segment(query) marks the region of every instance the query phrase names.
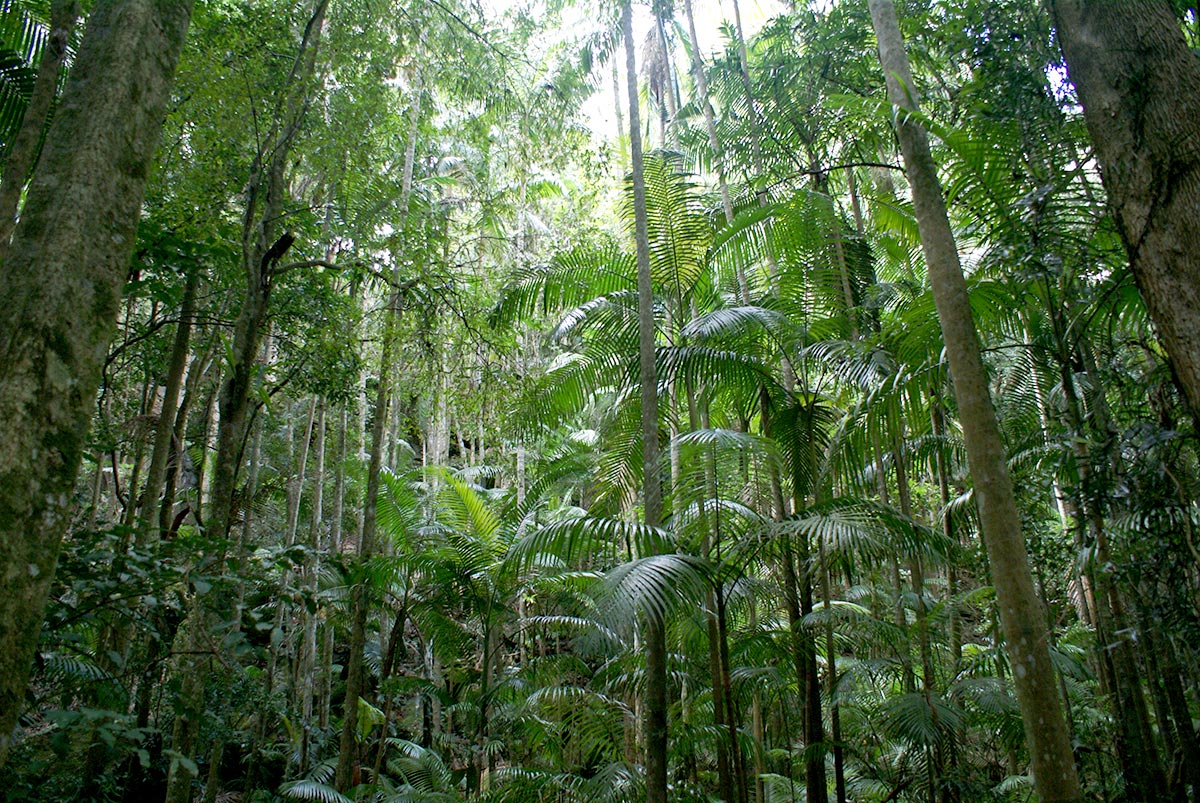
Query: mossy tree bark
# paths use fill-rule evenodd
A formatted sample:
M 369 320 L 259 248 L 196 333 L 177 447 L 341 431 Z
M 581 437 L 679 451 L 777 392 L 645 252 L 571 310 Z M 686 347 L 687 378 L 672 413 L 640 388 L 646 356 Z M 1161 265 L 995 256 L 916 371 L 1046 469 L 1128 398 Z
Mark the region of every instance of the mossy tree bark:
M 0 440 L 0 586 L 6 590 L 0 597 L 0 765 L 5 761 L 21 706 L 42 620 L 43 610 L 72 508 L 71 497 L 107 347 L 114 333 L 122 288 L 126 280 L 143 193 L 191 13 L 191 0 L 119 0 L 96 4 L 41 159 L 41 168 L 29 188 L 22 218 L 0 270 L 0 295 L 5 301 L 0 317 L 0 416 L 7 436 Z
M 955 391 L 985 547 L 987 551 L 1029 750 L 1037 795 L 1043 802 L 1080 800 L 1080 788 L 1048 650 L 1046 625 L 1032 578 L 1006 458 L 995 415 L 961 265 L 926 132 L 911 114 L 918 109 L 913 81 L 892 0 L 868 0 L 890 99 L 896 109 L 895 126 L 903 157 Z

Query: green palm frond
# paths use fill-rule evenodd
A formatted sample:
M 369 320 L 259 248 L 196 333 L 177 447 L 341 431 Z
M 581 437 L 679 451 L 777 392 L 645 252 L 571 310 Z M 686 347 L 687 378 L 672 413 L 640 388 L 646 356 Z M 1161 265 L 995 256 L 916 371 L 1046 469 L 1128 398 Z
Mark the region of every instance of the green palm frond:
M 424 520 L 424 512 L 414 484 L 414 477 L 410 474 L 397 474 L 385 469 L 380 473 L 381 487 L 379 498 L 377 502 L 377 521 L 379 529 L 386 534 L 397 544 L 407 544 L 414 535 L 421 527 Z
M 107 679 L 110 675 L 92 659 L 83 655 L 70 655 L 55 651 L 40 653 L 39 658 L 43 671 L 49 679 L 59 683 L 84 682 L 93 682 Z
M 947 696 L 962 706 L 982 714 L 1012 718 L 1019 725 L 1019 708 L 1011 690 L 997 677 L 969 677 L 958 680 L 947 689 Z
M 46 22 L 49 16 L 48 4 L 18 0 L 4 0 L 0 5 L 0 152 L 6 151 L 20 125 L 31 96 L 49 31 Z
M 496 540 L 501 524 L 501 518 L 482 497 L 477 490 L 454 474 L 446 470 L 436 470 L 446 484 L 439 498 L 439 518 L 452 525 L 459 533 L 470 536 L 488 553 L 480 557 L 490 559 L 500 547 Z
M 393 756 L 389 757 L 388 766 L 389 772 L 399 775 L 403 782 L 415 792 L 426 795 L 435 794 L 445 795 L 451 800 L 452 774 L 437 752 L 410 741 L 396 738 L 387 738 L 387 745 L 395 751 Z
M 694 185 L 680 169 L 676 155 L 657 152 L 647 156 L 644 162 L 647 225 L 652 278 L 660 292 L 677 299 L 688 298 L 702 279 L 707 278 L 706 261 L 712 238 L 712 228 Z M 624 218 L 632 226 L 632 192 L 626 192 L 626 206 Z
M 660 383 L 674 379 L 692 387 L 711 386 L 722 386 L 751 402 L 756 401 L 758 389 L 765 384 L 773 387 L 776 383 L 771 372 L 756 358 L 741 352 L 697 346 L 673 346 L 656 349 L 656 359 Z
M 632 256 L 624 253 L 613 243 L 597 249 L 581 248 L 559 254 L 548 264 L 521 270 L 505 285 L 493 310 L 491 319 L 493 326 L 509 325 L 526 317 L 578 306 L 597 298 L 624 291 L 636 291 L 636 265 Z
M 879 713 L 881 728 L 891 737 L 915 747 L 930 747 L 942 741 L 952 740 L 963 721 L 962 711 L 955 705 L 939 696 L 920 693 L 909 693 L 890 698 L 884 702 Z
M 286 798 L 295 800 L 312 801 L 319 803 L 352 803 L 352 799 L 341 794 L 334 788 L 325 783 L 312 780 L 297 780 L 282 784 L 279 788 L 279 793 Z
M 518 561 L 527 566 L 551 555 L 564 565 L 590 564 L 597 561 L 606 562 L 627 549 L 635 555 L 655 555 L 665 553 L 675 547 L 671 534 L 661 529 L 618 519 L 581 516 L 554 522 L 526 535 L 510 550 L 510 560 Z
M 756 341 L 761 337 L 767 338 L 776 350 L 787 352 L 790 344 L 799 340 L 800 332 L 792 319 L 783 312 L 762 306 L 719 307 L 701 314 L 687 322 L 681 329 L 680 335 L 707 345 L 722 344 L 748 344 Z
M 731 455 L 751 455 L 766 461 L 778 461 L 780 456 L 776 444 L 769 439 L 761 436 L 726 428 L 698 428 L 681 434 L 671 443 L 687 453 L 699 452 L 720 453 Z
M 618 627 L 626 626 L 647 616 L 665 620 L 671 612 L 682 610 L 698 604 L 710 584 L 710 569 L 706 562 L 696 557 L 675 553 L 648 556 L 623 563 L 606 573 L 598 589 L 599 610 L 603 618 Z
M 955 547 L 943 532 L 911 521 L 890 507 L 870 500 L 846 497 L 799 511 L 786 521 L 771 525 L 771 529 L 780 535 L 793 538 L 806 538 L 823 540 L 828 560 L 843 562 L 860 561 L 871 566 L 886 558 L 910 558 L 919 556 L 933 559 L 944 558 Z

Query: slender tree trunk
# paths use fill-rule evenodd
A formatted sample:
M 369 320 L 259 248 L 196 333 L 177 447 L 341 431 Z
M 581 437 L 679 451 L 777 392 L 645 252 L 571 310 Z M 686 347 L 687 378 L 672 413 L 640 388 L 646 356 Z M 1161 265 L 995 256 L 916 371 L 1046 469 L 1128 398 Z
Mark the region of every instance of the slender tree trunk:
M 186 433 L 190 412 L 204 384 L 214 380 L 215 364 L 211 358 L 213 350 L 211 344 L 206 354 L 192 361 L 178 410 L 175 414 L 166 476 L 158 513 L 158 530 L 165 535 L 171 531 L 174 518 L 174 508 L 184 467 L 189 459 L 186 447 Z M 206 412 L 211 406 L 212 394 L 206 393 L 203 399 Z
M 149 541 L 157 522 L 158 506 L 154 503 L 161 499 L 165 489 L 175 418 L 178 411 L 190 349 L 191 322 L 195 314 L 195 301 L 200 271 L 197 267 L 191 267 L 187 274 L 179 321 L 176 330 L 150 464 L 139 507 L 141 511 L 142 522 L 138 532 L 138 545 L 145 545 Z
M 286 429 L 289 443 L 289 459 L 293 461 L 291 474 L 286 487 L 286 511 L 284 545 L 289 548 L 295 544 L 299 522 L 299 510 L 304 488 L 308 457 L 317 410 L 318 399 L 314 395 L 309 401 L 307 413 L 299 440 L 297 455 L 296 432 L 290 420 Z M 266 690 L 269 697 L 273 692 L 281 658 L 286 665 L 295 635 L 286 619 L 296 612 L 290 600 L 294 592 L 292 572 L 286 568 L 282 571 L 279 586 L 281 592 L 277 601 L 274 627 L 272 632 L 280 634 L 278 639 L 272 638 L 268 658 L 266 677 Z M 296 707 L 293 692 L 296 688 L 291 682 L 291 674 L 285 667 L 283 688 L 286 697 L 291 703 L 293 714 Z
M 1059 355 L 1062 389 L 1072 433 L 1073 454 L 1079 482 L 1077 491 L 1078 509 L 1082 516 L 1080 533 L 1090 536 L 1081 554 L 1094 556 L 1080 568 L 1095 590 L 1094 623 L 1101 656 L 1100 665 L 1107 675 L 1113 696 L 1113 716 L 1118 728 L 1116 745 L 1127 787 L 1137 799 L 1151 799 L 1163 785 L 1164 780 L 1142 687 L 1124 601 L 1112 571 L 1112 559 L 1095 461 L 1095 450 L 1091 448 L 1073 367 Z M 1102 417 L 1103 401 L 1095 398 L 1090 406 L 1093 422 Z
M 351 789 L 358 759 L 358 702 L 366 685 L 363 652 L 365 648 L 368 600 L 364 580 L 355 581 L 351 601 L 351 632 L 342 728 L 335 779 L 335 788 L 344 793 Z M 383 459 L 383 445 L 386 427 L 392 355 L 396 337 L 394 319 L 398 314 L 399 301 L 397 291 L 393 291 L 387 312 L 371 436 L 371 446 L 368 467 L 366 494 L 363 504 L 364 516 L 363 526 L 357 549 L 360 563 L 374 553 L 378 497 Z
M 658 464 L 658 392 L 655 359 L 656 331 L 654 313 L 654 296 L 650 270 L 649 244 L 635 50 L 633 38 L 631 3 L 622 4 L 621 22 L 625 46 L 636 248 L 638 276 L 639 365 L 643 467 L 643 501 L 644 523 L 649 527 L 658 527 L 661 522 L 661 491 Z M 645 624 L 646 686 L 644 709 L 646 796 L 647 803 L 667 803 L 667 655 L 665 622 L 658 616 L 649 613 Z
M 250 391 L 271 289 L 271 272 L 293 240 L 286 234 L 255 261 L 250 257 L 246 296 L 235 327 L 232 365 L 221 392 L 217 450 L 213 471 L 212 488 L 204 524 L 206 533 L 218 546 L 216 553 L 203 563 L 202 570 L 222 573 L 229 535 L 235 516 L 236 479 L 242 462 L 241 454 L 250 404 Z M 173 727 L 172 748 L 179 756 L 172 761 L 167 784 L 166 803 L 186 803 L 190 802 L 193 773 L 179 758 L 192 758 L 204 709 L 205 688 L 212 654 L 210 623 L 213 612 L 208 607 L 215 602 L 225 616 L 232 612 L 218 599 L 206 599 L 208 595 L 196 593 L 190 606 L 187 626 L 180 631 L 186 645 L 179 669 L 181 678 L 179 710 Z
M 916 109 L 915 90 L 892 0 L 869 0 L 890 99 L 897 108 L 895 123 L 905 164 L 957 399 L 969 465 L 973 478 L 983 537 L 999 605 L 1031 759 L 1036 791 L 1043 803 L 1079 800 L 1081 793 L 1048 650 L 1046 626 L 1034 588 L 1004 450 L 991 401 L 978 340 L 956 247 L 925 130 L 905 113 Z
M 345 499 L 345 467 L 348 449 L 347 436 L 350 424 L 347 406 L 342 404 L 338 432 L 337 457 L 335 465 L 334 498 L 329 536 L 322 552 L 328 554 L 340 553 L 342 549 L 344 536 Z M 317 709 L 317 728 L 322 731 L 329 728 L 333 679 L 333 650 L 334 626 L 327 621 L 321 643 L 320 668 Z
M 242 265 L 247 284 L 234 329 L 229 372 L 221 391 L 217 452 L 205 525 L 206 534 L 219 545 L 205 566 L 219 576 L 223 574 L 229 534 L 235 518 L 235 497 L 249 410 L 254 371 L 265 328 L 268 307 L 279 262 L 295 241 L 290 233 L 277 234 L 287 194 L 286 171 L 291 150 L 304 115 L 304 107 L 315 64 L 316 49 L 321 39 L 328 0 L 318 0 L 301 38 L 271 135 L 268 139 L 271 151 L 262 150 L 254 160 L 243 220 Z M 217 595 L 197 594 L 190 605 L 186 655 L 180 666 L 180 710 L 174 724 L 172 746 L 178 757 L 172 760 L 167 780 L 166 803 L 189 803 L 193 773 L 181 760 L 193 758 L 204 708 L 205 691 L 212 654 L 210 623 L 212 615 L 231 616 L 229 601 Z
M 313 726 L 313 710 L 317 689 L 318 635 L 315 602 L 318 586 L 317 580 L 320 569 L 320 556 L 323 545 L 321 535 L 324 522 L 324 508 L 326 405 L 324 398 L 319 401 L 319 412 L 313 449 L 316 456 L 313 482 L 311 523 L 307 545 L 310 551 L 304 567 L 304 593 L 313 601 L 313 608 L 306 605 L 302 608 L 302 638 L 297 662 L 295 686 L 300 692 L 300 733 L 301 743 L 299 767 L 301 773 L 306 772 L 309 762 L 309 748 Z
M 837 660 L 838 654 L 832 616 L 828 616 L 832 604 L 831 573 L 824 547 L 824 539 L 818 537 L 818 560 L 820 572 L 821 598 L 827 615 L 825 627 L 827 686 L 830 710 L 832 750 L 834 761 L 836 803 L 847 803 L 847 793 L 840 719 L 840 706 L 836 699 L 838 680 Z
M 403 289 L 399 282 L 400 265 L 398 263 L 393 276 L 393 287 L 385 314 L 384 330 L 367 472 L 366 495 L 362 504 L 362 524 L 357 546 L 357 555 L 360 562 L 374 554 L 377 510 L 391 382 L 393 351 L 396 347 L 397 325 Z M 365 583 L 360 579 L 352 589 L 351 612 L 351 630 L 344 709 L 334 787 L 345 794 L 353 784 L 357 759 L 358 701 L 364 690 L 365 672 L 363 651 L 365 647 L 368 606 Z M 420 91 L 419 87 L 412 101 L 401 191 L 402 217 L 406 217 L 415 161 L 415 151 L 420 119 Z
M 703 107 L 706 131 L 717 169 L 718 183 L 726 223 L 732 222 L 734 213 L 724 168 L 723 149 L 717 134 L 714 111 L 710 101 L 709 88 L 703 60 L 700 53 L 693 8 L 691 0 L 684 0 L 685 15 L 692 44 L 690 51 L 692 67 L 698 98 Z M 744 274 L 739 265 L 737 275 L 742 302 L 746 304 L 749 294 Z
M 1187 701 L 1182 680 L 1183 671 L 1169 637 L 1158 636 L 1157 640 L 1159 649 L 1159 663 L 1163 670 L 1162 678 L 1180 748 L 1180 761 L 1182 765 L 1182 782 L 1191 788 L 1188 797 L 1195 802 L 1200 795 L 1200 745 Z
M 0 586 L 6 590 L 0 597 L 0 766 L 6 759 L 20 710 L 64 531 L 71 517 L 71 498 L 108 343 L 113 336 L 145 185 L 190 16 L 191 0 L 115 0 L 95 7 L 42 157 L 42 165 L 29 189 L 24 214 L 0 271 L 0 416 L 7 434 L 0 442 Z
M 1136 280 L 1195 420 L 1200 420 L 1200 217 L 1194 212 L 1200 203 L 1200 64 L 1185 38 L 1169 0 L 1052 0 L 1049 4 L 1072 82 L 1078 91 L 1114 216 Z
M 727 614 L 723 587 L 706 589 L 706 602 L 710 673 L 712 678 L 713 725 L 721 734 L 716 745 L 717 759 L 717 790 L 721 800 L 737 803 L 746 799 L 746 781 L 738 738 L 738 725 L 728 669 L 729 655 L 727 629 Z M 703 534 L 700 554 L 719 564 L 721 557 L 721 546 L 719 508 L 710 515 L 706 500 L 718 498 L 716 457 L 713 451 L 708 451 L 704 458 L 705 463 L 698 512 L 699 525 Z M 707 400 L 697 405 L 695 390 L 689 386 L 688 393 L 689 424 L 692 430 L 711 427 Z
M 38 72 L 29 102 L 5 161 L 0 189 L 0 262 L 6 258 L 8 245 L 15 227 L 21 194 L 37 162 L 39 143 L 57 93 L 61 72 L 71 37 L 80 13 L 79 0 L 54 0 L 50 6 L 49 27 Z

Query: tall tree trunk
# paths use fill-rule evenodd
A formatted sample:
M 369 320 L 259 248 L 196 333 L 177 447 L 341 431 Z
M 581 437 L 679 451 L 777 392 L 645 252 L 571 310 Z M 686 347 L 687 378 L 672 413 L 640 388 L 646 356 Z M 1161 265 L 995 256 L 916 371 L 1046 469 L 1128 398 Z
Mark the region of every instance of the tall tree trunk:
M 378 497 L 383 457 L 389 399 L 391 390 L 392 353 L 396 346 L 398 318 L 402 296 L 406 288 L 399 283 L 400 262 L 393 272 L 393 286 L 387 306 L 372 427 L 365 496 L 362 506 L 362 523 L 357 546 L 357 558 L 361 562 L 374 553 Z M 363 651 L 365 647 L 368 599 L 364 582 L 360 580 L 353 585 L 351 603 L 351 632 L 343 716 L 334 786 L 343 794 L 352 787 L 358 756 L 357 734 L 358 726 L 358 700 L 364 689 L 365 672 Z M 418 82 L 410 111 L 409 129 L 404 160 L 400 205 L 402 218 L 407 216 L 415 159 L 416 139 L 419 131 L 421 96 Z
M 819 536 L 817 540 L 818 552 L 817 556 L 820 573 L 821 597 L 826 614 L 825 631 L 827 686 L 830 707 L 832 752 L 834 760 L 835 788 L 836 803 L 847 803 L 847 793 L 840 719 L 840 706 L 836 700 L 838 681 L 837 652 L 833 619 L 829 614 L 832 608 L 832 594 L 829 563 L 824 548 L 824 539 Z
M 309 550 L 304 567 L 304 592 L 312 607 L 307 604 L 302 608 L 302 637 L 296 664 L 295 685 L 300 695 L 300 730 L 301 746 L 299 758 L 299 772 L 306 773 L 309 762 L 309 746 L 313 725 L 313 711 L 317 688 L 318 619 L 315 605 L 323 544 L 321 534 L 324 522 L 324 494 L 326 454 L 326 427 L 327 409 L 325 399 L 321 397 L 314 446 L 316 464 L 314 468 L 311 521 L 307 545 Z
M 622 4 L 621 22 L 625 46 L 637 266 L 641 419 L 643 467 L 643 500 L 644 522 L 648 527 L 658 527 L 661 522 L 661 491 L 658 464 L 658 397 L 655 357 L 656 334 L 653 289 L 650 270 L 649 244 L 635 50 L 632 28 L 632 11 L 630 1 Z M 648 614 L 645 628 L 646 686 L 644 711 L 646 792 L 647 803 L 667 803 L 667 655 L 665 623 L 660 616 Z
M 1195 419 L 1200 421 L 1200 217 L 1194 212 L 1200 203 L 1200 65 L 1185 38 L 1169 0 L 1051 0 L 1050 7 L 1071 79 L 1077 89 L 1115 219 L 1137 283 Z
M 304 116 L 305 104 L 329 0 L 318 0 L 303 32 L 271 135 L 252 165 L 242 229 L 242 265 L 247 284 L 234 329 L 229 373 L 221 389 L 217 452 L 213 470 L 212 489 L 204 524 L 207 536 L 219 545 L 215 555 L 209 556 L 205 566 L 218 575 L 223 574 L 229 534 L 236 515 L 235 497 L 255 373 L 254 369 L 264 333 L 269 302 L 280 261 L 295 241 L 290 233 L 277 234 L 287 195 L 286 172 L 292 146 Z M 204 698 L 212 652 L 210 625 L 211 615 L 228 616 L 232 613 L 227 597 L 197 593 L 189 607 L 186 654 L 180 666 L 180 710 L 173 727 L 172 748 L 177 755 L 170 764 L 165 803 L 187 803 L 191 798 L 192 769 L 180 759 L 193 758 L 204 706 Z
M 201 566 L 204 571 L 222 572 L 230 530 L 235 518 L 235 495 L 250 402 L 250 391 L 272 284 L 271 275 L 279 259 L 292 243 L 291 235 L 285 235 L 255 261 L 249 258 L 248 283 L 244 303 L 235 325 L 231 368 L 220 394 L 220 418 L 211 492 L 204 522 L 206 535 L 220 546 Z M 221 599 L 207 599 L 208 595 L 197 593 L 192 600 L 186 625 L 179 634 L 187 644 L 178 670 L 181 677 L 179 709 L 173 726 L 172 748 L 178 756 L 170 762 L 165 803 L 188 803 L 191 799 L 192 768 L 180 759 L 192 759 L 204 709 L 205 688 L 212 654 L 210 625 L 213 603 L 226 615 L 231 613 Z
M 345 469 L 348 449 L 347 436 L 350 424 L 347 406 L 344 402 L 341 407 L 338 431 L 337 456 L 335 464 L 334 497 L 329 536 L 323 547 L 324 553 L 332 554 L 342 552 L 345 509 Z M 333 678 L 333 650 L 334 628 L 330 622 L 326 622 L 321 643 L 317 712 L 317 726 L 320 731 L 327 730 L 330 721 Z
M 6 761 L 40 631 L 42 614 L 71 510 L 71 498 L 107 347 L 113 336 L 146 181 L 191 12 L 191 0 L 116 0 L 95 6 L 42 158 L 42 167 L 29 188 L 24 214 L 0 271 L 0 416 L 7 434 L 0 442 L 0 586 L 6 590 L 0 597 L 0 766 Z
M 1137 799 L 1150 799 L 1165 785 L 1143 690 L 1125 603 L 1114 573 L 1104 512 L 1104 490 L 1100 487 L 1104 465 L 1096 465 L 1103 458 L 1090 442 L 1081 399 L 1075 380 L 1075 368 L 1061 354 L 1057 354 L 1064 400 L 1072 436 L 1072 446 L 1078 480 L 1076 492 L 1080 537 L 1087 533 L 1086 548 L 1079 554 L 1092 556 L 1091 561 L 1085 558 L 1080 570 L 1095 590 L 1094 625 L 1101 655 L 1100 666 L 1108 678 L 1113 695 L 1113 717 L 1117 726 L 1116 746 L 1127 788 Z M 1087 405 L 1093 425 L 1102 430 L 1107 416 L 1104 401 L 1097 396 Z
M 723 148 L 717 134 L 715 119 L 715 113 L 709 98 L 709 88 L 703 60 L 699 46 L 693 8 L 691 0 L 684 0 L 685 15 L 692 44 L 690 51 L 691 61 L 698 99 L 702 106 L 704 114 L 706 131 L 716 166 L 719 190 L 726 223 L 732 222 L 734 214 L 725 172 Z M 748 303 L 749 291 L 739 262 L 737 275 L 742 303 Z
M 179 321 L 177 325 L 159 417 L 151 459 L 146 481 L 139 505 L 142 521 L 138 531 L 139 546 L 148 543 L 157 523 L 158 505 L 154 503 L 160 500 L 165 490 L 175 420 L 180 404 L 180 398 L 190 351 L 190 338 L 200 271 L 197 267 L 191 267 L 187 273 Z
M 707 588 L 705 604 L 713 707 L 713 724 L 719 734 L 715 743 L 719 799 L 736 803 L 745 799 L 745 775 L 741 770 L 740 751 L 737 738 L 738 728 L 728 669 L 727 614 L 723 587 Z M 701 492 L 698 498 L 698 522 L 703 533 L 700 554 L 717 563 L 721 560 L 721 534 L 718 508 L 710 516 L 707 506 L 707 499 L 718 499 L 716 453 L 711 450 L 706 452 Z M 694 431 L 698 426 L 708 430 L 710 424 L 709 408 L 707 398 L 697 405 L 695 389 L 688 387 L 689 426 Z
M 958 254 L 925 130 L 905 113 L 916 110 L 914 86 L 892 0 L 868 0 L 890 99 L 897 108 L 895 126 L 901 147 L 952 376 L 980 518 L 982 534 L 990 564 L 1031 759 L 1036 791 L 1043 803 L 1080 800 L 1080 788 L 1048 650 L 1046 626 L 1033 583 L 1003 445 L 996 420 Z

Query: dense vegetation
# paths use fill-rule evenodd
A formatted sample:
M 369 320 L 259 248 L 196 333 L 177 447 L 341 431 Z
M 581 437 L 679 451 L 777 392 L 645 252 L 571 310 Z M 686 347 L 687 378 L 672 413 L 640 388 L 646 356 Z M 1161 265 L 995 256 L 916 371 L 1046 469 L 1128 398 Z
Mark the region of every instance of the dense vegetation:
M 0 300 L 0 414 L 11 428 L 0 448 L 0 797 L 9 801 L 726 801 L 734 803 L 1200 800 L 1200 594 L 1197 316 L 1195 192 L 1200 14 L 1186 2 L 906 1 L 874 0 L 798 1 L 749 32 L 735 0 L 718 35 L 716 6 L 583 4 L 490 11 L 456 0 L 119 0 L 0 2 Z M 85 173 L 87 118 L 121 142 Z M 87 238 L 90 217 L 137 229 Z M 1124 50 L 1086 25 L 1144 42 Z M 1178 77 L 1154 57 L 1184 52 Z M 115 295 L 88 294 L 106 268 Z

